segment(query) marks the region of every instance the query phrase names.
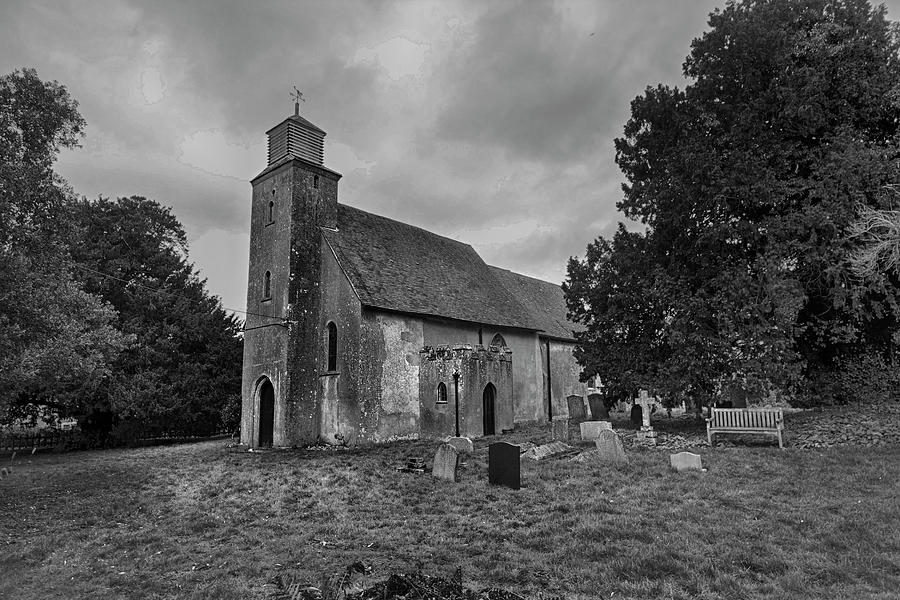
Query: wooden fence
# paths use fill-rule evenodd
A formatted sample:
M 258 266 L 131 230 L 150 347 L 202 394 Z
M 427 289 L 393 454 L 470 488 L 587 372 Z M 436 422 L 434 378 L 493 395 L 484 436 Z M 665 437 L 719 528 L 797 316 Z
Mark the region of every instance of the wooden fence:
M 14 433 L 0 434 L 0 450 L 8 450 L 10 451 L 55 448 L 63 445 L 68 441 L 76 439 L 78 432 L 73 431 L 53 430 L 47 430 L 25 433 Z
M 38 431 L 25 433 L 12 433 L 0 434 L 0 451 L 42 450 L 53 449 L 69 449 L 85 447 L 83 434 L 76 430 L 64 430 L 47 429 Z M 130 443 L 124 442 L 120 445 L 133 445 L 146 446 L 184 443 L 215 439 L 223 439 L 233 436 L 230 432 L 221 431 L 210 436 L 188 436 L 176 434 L 165 434 L 149 437 L 141 437 L 134 440 Z

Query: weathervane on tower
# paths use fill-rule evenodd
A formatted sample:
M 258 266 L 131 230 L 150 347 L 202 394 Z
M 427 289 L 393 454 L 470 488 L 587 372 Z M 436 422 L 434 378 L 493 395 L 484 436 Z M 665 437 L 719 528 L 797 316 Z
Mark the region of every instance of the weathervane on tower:
M 292 98 L 295 102 L 295 115 L 299 116 L 299 104 L 301 101 L 305 102 L 303 95 L 294 85 L 293 87 L 294 91 L 290 94 Z

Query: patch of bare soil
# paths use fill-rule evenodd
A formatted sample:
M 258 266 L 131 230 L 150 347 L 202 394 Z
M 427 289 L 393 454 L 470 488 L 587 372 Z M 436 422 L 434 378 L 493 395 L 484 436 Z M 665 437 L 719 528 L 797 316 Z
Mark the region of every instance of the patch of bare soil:
M 524 596 L 498 588 L 485 588 L 477 591 L 463 585 L 461 572 L 458 568 L 451 580 L 427 575 L 419 571 L 411 573 L 393 573 L 385 579 L 373 582 L 370 576 L 370 567 L 358 562 L 348 566 L 344 575 L 327 578 L 319 587 L 294 581 L 284 576 L 277 577 L 275 583 L 278 589 L 272 600 L 527 600 Z M 562 596 L 546 597 L 546 600 L 562 600 Z

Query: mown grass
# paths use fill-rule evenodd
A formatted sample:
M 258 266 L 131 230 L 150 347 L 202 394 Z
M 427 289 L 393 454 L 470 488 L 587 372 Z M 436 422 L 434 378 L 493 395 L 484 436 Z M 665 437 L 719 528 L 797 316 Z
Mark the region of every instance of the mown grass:
M 478 440 L 457 485 L 395 470 L 410 455 L 434 456 L 434 442 L 405 442 L 361 450 L 247 452 L 219 441 L 182 446 L 27 457 L 18 461 L 12 477 L 0 483 L 0 598 L 265 598 L 274 595 L 276 575 L 317 584 L 357 560 L 372 566 L 372 579 L 419 569 L 428 574 L 449 578 L 459 566 L 466 586 L 502 587 L 530 597 L 562 595 L 568 598 L 900 598 L 900 447 L 844 448 L 815 451 L 756 446 L 701 449 L 707 474 L 670 472 L 667 450 L 631 450 L 625 468 L 551 460 L 537 463 L 523 459 L 522 490 L 493 487 L 487 483 L 487 440 Z M 510 441 L 546 440 L 546 430 L 534 428 L 501 438 Z

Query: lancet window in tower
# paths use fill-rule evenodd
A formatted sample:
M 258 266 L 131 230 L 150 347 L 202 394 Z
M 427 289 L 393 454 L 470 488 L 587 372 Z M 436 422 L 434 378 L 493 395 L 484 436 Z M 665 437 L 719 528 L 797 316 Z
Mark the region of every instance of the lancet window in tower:
M 329 322 L 327 326 L 327 371 L 337 371 L 337 328 L 334 322 Z
M 264 275 L 263 282 L 263 299 L 271 299 L 271 271 L 266 271 Z
M 442 381 L 437 388 L 437 398 L 436 402 L 439 404 L 445 404 L 448 402 L 447 397 L 447 389 L 445 384 Z

